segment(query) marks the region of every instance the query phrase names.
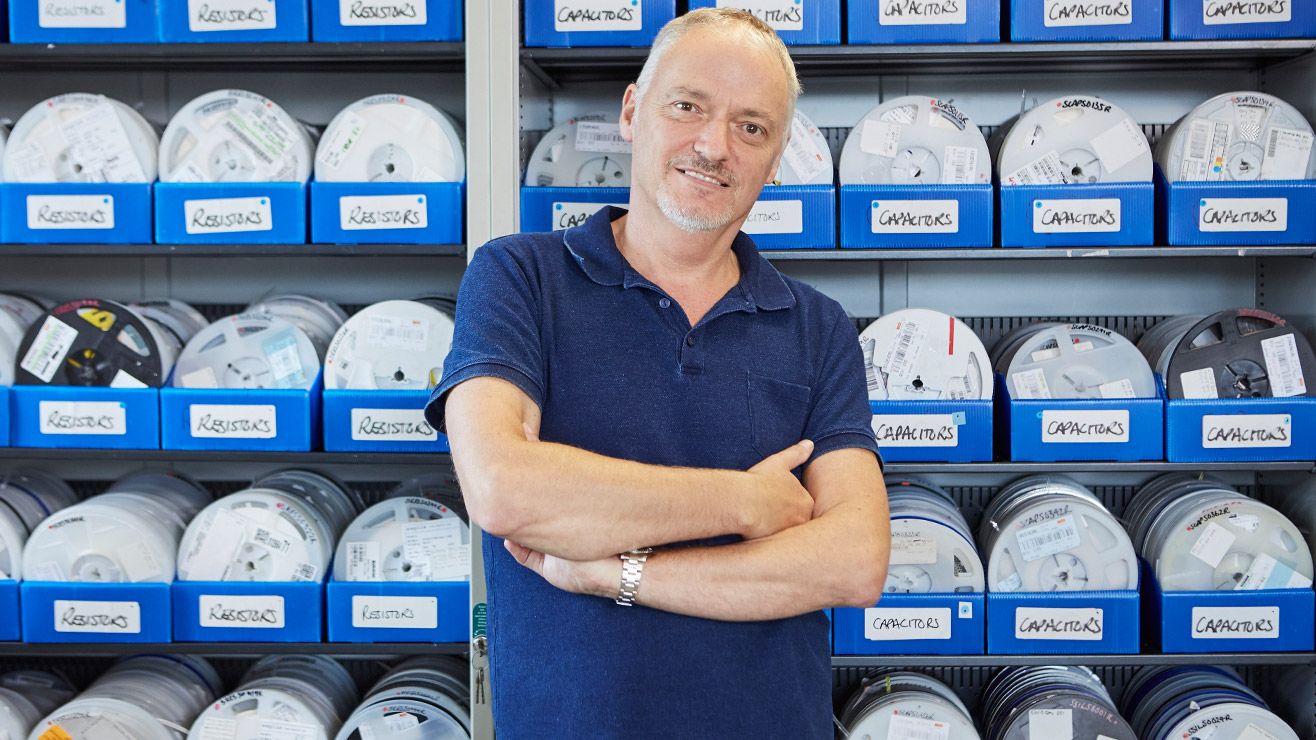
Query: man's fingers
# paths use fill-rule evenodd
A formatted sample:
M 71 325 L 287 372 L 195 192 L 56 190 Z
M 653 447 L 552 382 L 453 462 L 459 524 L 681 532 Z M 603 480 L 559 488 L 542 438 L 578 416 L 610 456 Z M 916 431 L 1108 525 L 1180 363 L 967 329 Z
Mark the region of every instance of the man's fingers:
M 814 446 L 813 441 L 805 439 L 775 454 L 768 459 L 783 466 L 788 470 L 792 470 L 806 462 L 812 453 Z
M 538 432 L 536 428 L 529 423 L 523 423 L 523 433 L 525 434 L 527 441 L 535 442 L 539 442 Z

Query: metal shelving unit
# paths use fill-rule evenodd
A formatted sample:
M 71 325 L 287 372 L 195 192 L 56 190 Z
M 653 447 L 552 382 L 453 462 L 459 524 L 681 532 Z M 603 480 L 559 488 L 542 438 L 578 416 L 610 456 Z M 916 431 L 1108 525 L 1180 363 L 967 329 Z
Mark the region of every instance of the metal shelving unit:
M 1146 653 L 1137 655 L 983 655 L 959 656 L 834 656 L 832 662 L 834 668 L 947 667 L 964 668 L 1045 665 L 1121 666 L 1201 665 L 1316 665 L 1316 656 L 1308 653 L 1215 653 L 1207 655 L 1193 654 L 1169 654 Z
M 344 245 L 322 244 L 247 245 L 239 244 L 223 245 L 105 244 L 0 244 L 0 260 L 9 257 L 55 257 L 60 256 L 89 257 L 148 258 L 179 257 L 294 257 L 305 258 L 328 257 L 439 257 L 466 258 L 466 245 L 382 244 Z
M 1232 258 L 1297 258 L 1310 259 L 1316 256 L 1316 246 L 1192 247 L 1159 247 L 1010 248 L 946 249 L 908 249 L 762 250 L 767 259 L 780 262 L 795 261 L 872 261 L 876 262 L 958 260 L 966 261 L 1023 260 L 1102 260 L 1145 259 Z
M 401 67 L 410 68 L 419 65 L 431 70 L 461 72 L 466 64 L 465 44 L 433 42 L 371 43 L 362 42 L 312 43 L 136 44 L 0 44 L 0 70 L 29 70 L 35 67 L 64 70 L 112 69 L 134 71 L 191 69 L 226 70 L 243 67 L 356 70 L 365 65 L 371 68 Z
M 463 654 L 470 649 L 466 643 L 248 643 L 233 642 L 221 643 L 175 643 L 92 643 L 88 644 L 66 643 L 35 644 L 27 643 L 0 643 L 0 657 L 113 656 L 163 652 L 211 657 L 257 657 L 272 654 L 319 654 L 337 657 L 388 659 L 412 655 Z

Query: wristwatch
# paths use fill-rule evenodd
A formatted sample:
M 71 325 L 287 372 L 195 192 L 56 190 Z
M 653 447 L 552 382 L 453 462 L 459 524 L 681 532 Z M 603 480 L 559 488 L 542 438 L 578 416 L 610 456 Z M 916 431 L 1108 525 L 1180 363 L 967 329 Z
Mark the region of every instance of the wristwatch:
M 618 595 L 615 600 L 616 605 L 629 607 L 635 605 L 639 590 L 644 567 L 648 557 L 654 552 L 653 548 L 642 548 L 624 552 L 619 555 L 623 565 Z

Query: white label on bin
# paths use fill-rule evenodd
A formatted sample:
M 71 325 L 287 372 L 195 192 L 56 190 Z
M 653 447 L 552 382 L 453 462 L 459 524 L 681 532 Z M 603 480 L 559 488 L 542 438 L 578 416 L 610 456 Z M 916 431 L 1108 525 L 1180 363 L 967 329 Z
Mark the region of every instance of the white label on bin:
M 113 196 L 106 194 L 91 195 L 31 195 L 27 197 L 27 227 L 32 230 L 53 230 L 86 229 L 107 230 L 115 228 L 115 212 Z
M 1258 607 L 1193 607 L 1191 615 L 1191 639 L 1228 639 L 1239 638 L 1262 639 L 1275 639 L 1279 638 L 1280 616 L 1280 609 L 1274 606 Z
M 55 600 L 53 604 L 55 632 L 67 633 L 139 634 L 141 630 L 140 615 L 140 603 L 133 601 L 97 601 Z
M 1204 198 L 1199 201 L 1199 230 L 1203 232 L 1282 232 L 1287 230 L 1288 198 Z
M 554 0 L 554 28 L 558 33 L 575 32 L 634 31 L 642 30 L 643 17 L 642 6 L 643 0 Z
M 1106 0 L 1102 2 L 1095 2 L 1091 0 L 1047 0 L 1044 9 L 1044 27 L 1057 27 L 1117 25 L 1132 24 L 1132 0 Z
M 1109 233 L 1121 231 L 1121 203 L 1119 199 L 1075 199 L 1033 200 L 1033 233 Z
M 717 0 L 716 7 L 739 9 L 754 15 L 777 31 L 801 31 L 804 27 L 804 3 L 799 0 Z
M 125 28 L 127 24 L 126 17 L 126 3 L 122 0 L 38 0 L 38 25 L 42 28 Z
M 1047 409 L 1042 411 L 1041 440 L 1043 444 L 1054 443 L 1129 443 L 1129 411 L 1125 409 L 1101 410 L 1069 410 Z
M 920 640 L 951 640 L 951 608 L 885 608 L 877 607 L 864 610 L 865 617 L 864 636 L 866 640 L 875 641 Z
M 236 405 L 218 405 L 194 404 L 189 407 L 191 436 L 195 438 L 234 439 L 274 439 L 277 435 L 277 415 L 275 406 L 266 404 Z
M 871 231 L 875 234 L 942 234 L 959 232 L 959 202 L 955 200 L 884 200 L 871 202 Z
M 742 228 L 745 233 L 750 235 L 773 234 L 799 234 L 803 232 L 803 203 L 799 200 L 760 200 L 755 203 Z
M 1285 23 L 1290 21 L 1292 17 L 1291 0 L 1203 0 L 1203 25 L 1241 24 L 1246 23 Z
M 1098 641 L 1103 639 L 1104 631 L 1103 609 L 1097 608 L 1053 608 L 1019 607 L 1015 610 L 1015 639 L 1046 640 L 1071 640 Z
M 553 230 L 559 230 L 577 227 L 583 224 L 592 216 L 600 210 L 610 205 L 621 208 L 627 208 L 628 204 L 623 203 L 613 204 L 601 203 L 555 202 L 553 206 Z
M 873 415 L 871 425 L 881 447 L 957 447 L 959 426 L 953 414 L 895 414 L 891 415 Z
M 344 26 L 401 26 L 424 25 L 428 22 L 427 13 L 428 0 L 340 0 L 340 24 Z
M 275 0 L 188 0 L 188 19 L 190 32 L 272 30 L 277 27 Z
M 199 598 L 200 626 L 207 628 L 246 628 L 279 629 L 285 627 L 285 598 L 278 595 L 201 595 Z
M 127 434 L 126 410 L 121 402 L 87 401 L 79 402 L 42 400 L 38 404 L 39 422 L 39 432 L 44 435 L 98 435 L 115 436 Z
M 1248 414 L 1244 415 L 1203 415 L 1202 420 L 1202 446 L 1207 449 L 1250 448 L 1289 448 L 1292 443 L 1292 420 L 1290 414 Z
M 966 10 L 967 0 L 880 0 L 878 20 L 879 24 L 884 26 L 899 25 L 965 25 L 967 21 Z
M 408 442 L 415 441 L 432 442 L 438 440 L 438 433 L 425 421 L 423 409 L 385 409 L 353 408 L 351 412 L 351 421 L 352 427 L 351 438 L 355 441 L 369 441 Z
M 268 231 L 273 229 L 272 209 L 268 198 L 260 197 L 187 200 L 183 204 L 186 223 L 186 234 L 205 234 Z
M 352 600 L 352 624 L 354 628 L 413 629 L 436 629 L 438 625 L 438 600 L 434 597 L 414 597 L 353 595 Z
M 428 208 L 425 195 L 419 194 L 404 194 L 400 195 L 366 196 L 345 196 L 339 199 L 340 213 L 340 228 L 345 231 L 385 229 L 424 229 L 428 227 Z

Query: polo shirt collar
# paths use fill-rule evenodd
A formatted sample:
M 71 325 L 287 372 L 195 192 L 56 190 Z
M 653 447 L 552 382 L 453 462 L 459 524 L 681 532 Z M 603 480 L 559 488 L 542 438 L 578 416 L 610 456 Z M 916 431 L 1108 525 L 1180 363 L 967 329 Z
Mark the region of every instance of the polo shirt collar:
M 650 284 L 629 265 L 616 245 L 611 226 L 612 222 L 626 214 L 626 210 L 612 206 L 605 206 L 580 226 L 564 231 L 564 243 L 568 251 L 582 270 L 592 281 L 604 286 L 620 286 L 626 288 Z M 794 295 L 779 272 L 759 253 L 752 239 L 739 231 L 732 245 L 741 269 L 741 276 L 738 288 L 745 296 L 750 306 L 758 310 L 777 310 L 790 308 L 797 304 Z

